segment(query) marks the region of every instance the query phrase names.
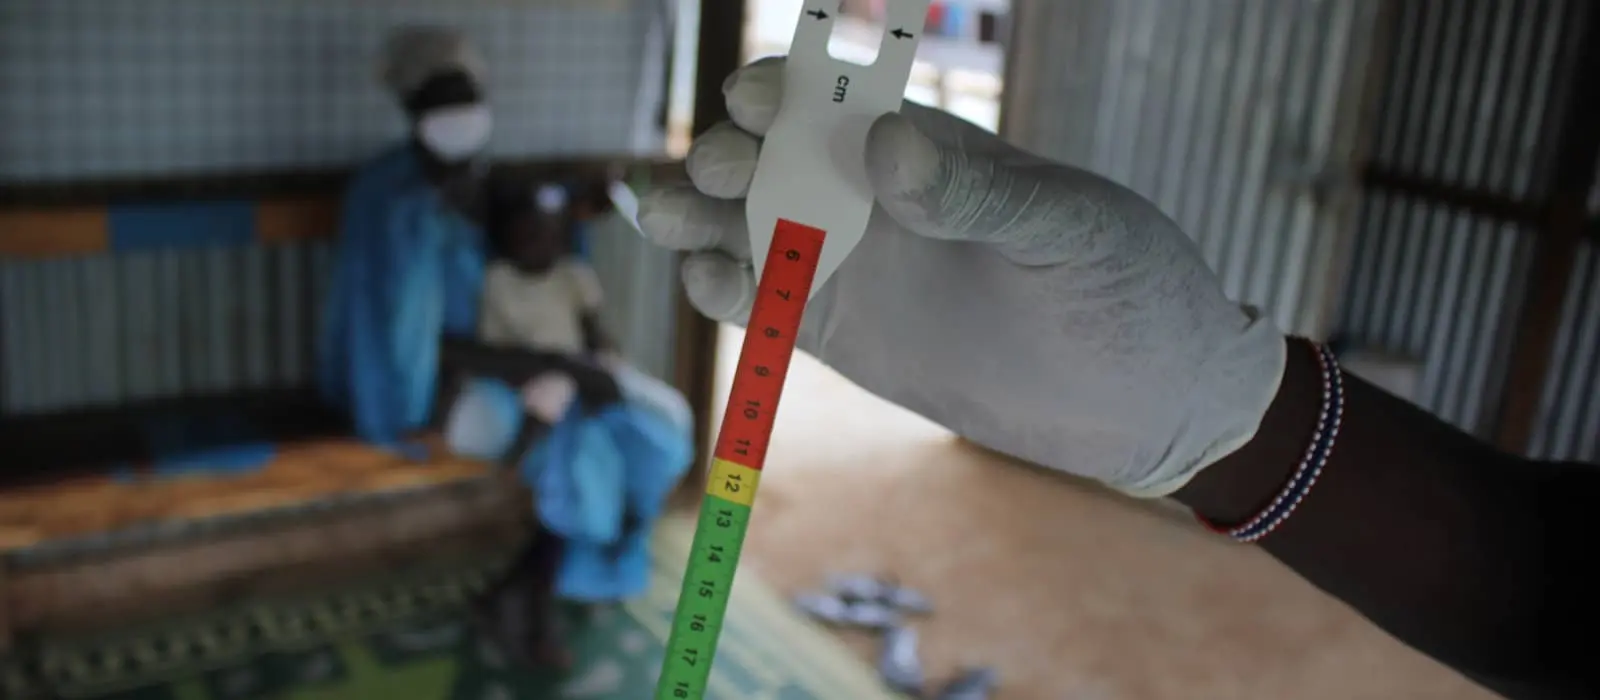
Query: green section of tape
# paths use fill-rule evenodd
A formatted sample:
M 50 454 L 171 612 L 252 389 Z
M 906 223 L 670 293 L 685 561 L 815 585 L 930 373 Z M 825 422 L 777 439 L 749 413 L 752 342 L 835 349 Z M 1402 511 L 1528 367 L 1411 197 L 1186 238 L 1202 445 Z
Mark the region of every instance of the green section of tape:
M 736 569 L 747 530 L 751 508 L 708 494 L 703 500 L 683 583 L 655 696 L 657 700 L 700 700 L 704 698 L 717 643 L 729 602 Z

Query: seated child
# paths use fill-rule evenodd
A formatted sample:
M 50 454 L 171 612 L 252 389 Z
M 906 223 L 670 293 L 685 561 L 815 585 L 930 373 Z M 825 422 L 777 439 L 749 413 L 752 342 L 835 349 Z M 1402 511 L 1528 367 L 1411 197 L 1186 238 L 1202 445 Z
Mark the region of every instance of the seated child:
M 478 338 L 444 340 L 441 363 L 459 371 L 448 373 L 445 381 L 459 383 L 461 374 L 496 378 L 521 389 L 525 412 L 514 444 L 503 458 L 508 465 L 517 467 L 530 449 L 565 416 L 574 400 L 590 412 L 622 400 L 620 389 L 607 366 L 612 364 L 610 347 L 596 322 L 602 295 L 597 275 L 587 264 L 569 254 L 564 192 L 557 188 L 542 188 L 536 194 L 525 189 L 491 196 L 484 221 L 490 253 L 482 295 Z M 566 545 L 560 536 L 536 522 L 529 541 L 505 574 L 485 594 L 478 606 L 479 625 L 512 657 L 525 663 L 565 668 L 571 657 L 559 642 L 553 584 Z
M 520 388 L 527 414 L 508 458 L 514 464 L 564 415 L 575 399 L 589 411 L 620 400 L 620 391 L 608 366 L 614 366 L 615 356 L 597 321 L 603 294 L 595 271 L 586 263 L 569 254 L 565 191 L 554 186 L 496 197 L 485 220 L 491 257 L 487 266 L 481 303 L 478 341 L 484 346 L 475 368 L 502 369 L 492 374 Z

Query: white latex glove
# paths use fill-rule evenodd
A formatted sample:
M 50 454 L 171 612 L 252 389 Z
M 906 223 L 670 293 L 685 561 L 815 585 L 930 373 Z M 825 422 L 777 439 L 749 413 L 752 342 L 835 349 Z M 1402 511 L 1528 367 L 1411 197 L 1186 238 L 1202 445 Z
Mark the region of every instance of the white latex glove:
M 1285 360 L 1283 337 L 1268 319 L 1227 299 L 1191 240 L 1150 202 L 1099 176 L 1032 156 L 953 116 L 906 102 L 899 114 L 883 116 L 870 129 L 864 156 L 877 204 L 864 239 L 809 303 L 799 345 L 861 386 L 981 444 L 1035 463 L 1094 479 L 1136 496 L 1164 496 L 1252 438 L 1279 385 Z M 664 247 L 692 251 L 681 269 L 688 296 L 698 309 L 715 319 L 743 323 L 755 292 L 743 208 L 763 134 L 773 120 L 782 90 L 782 59 L 764 59 L 731 75 L 723 86 L 732 122 L 719 125 L 696 140 L 686 162 L 692 185 L 651 191 L 641 201 L 640 224 L 646 236 Z

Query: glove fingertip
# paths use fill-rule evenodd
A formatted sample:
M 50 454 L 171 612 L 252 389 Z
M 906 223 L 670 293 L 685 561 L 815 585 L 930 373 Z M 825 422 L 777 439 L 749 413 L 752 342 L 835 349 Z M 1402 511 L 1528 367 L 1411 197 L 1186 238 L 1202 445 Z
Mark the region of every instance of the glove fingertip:
M 950 185 L 948 171 L 940 148 L 903 115 L 889 112 L 878 118 L 868 130 L 865 152 L 866 169 L 876 197 L 888 212 L 904 226 L 924 235 L 944 237 L 942 227 L 934 227 L 929 215 L 938 209 Z
M 755 285 L 752 273 L 728 256 L 718 253 L 703 253 L 688 256 L 683 262 L 680 272 L 685 291 L 692 306 L 706 317 L 722 322 L 741 322 L 747 317 L 754 298 Z
M 755 137 L 741 130 L 731 122 L 723 122 L 714 126 L 694 141 L 686 159 L 686 169 L 691 181 L 700 192 L 719 199 L 732 199 L 746 196 L 753 178 L 760 144 Z
M 637 217 L 640 232 L 652 243 L 673 250 L 695 250 L 704 248 L 715 242 L 706 232 L 687 225 L 696 194 L 691 188 L 675 187 L 651 190 L 641 197 Z
M 780 57 L 767 57 L 747 65 L 729 76 L 723 86 L 726 106 L 733 122 L 743 129 L 758 136 L 765 134 L 771 126 L 780 106 L 783 89 L 784 58 Z

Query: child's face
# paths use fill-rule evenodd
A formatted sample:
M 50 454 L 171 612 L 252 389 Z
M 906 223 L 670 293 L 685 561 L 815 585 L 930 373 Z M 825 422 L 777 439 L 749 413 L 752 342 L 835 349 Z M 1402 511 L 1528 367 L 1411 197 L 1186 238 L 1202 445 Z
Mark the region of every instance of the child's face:
M 560 237 L 556 233 L 558 229 L 555 218 L 536 212 L 528 212 L 517 217 L 510 222 L 508 253 L 515 264 L 526 273 L 541 273 L 550 269 L 563 253 Z

